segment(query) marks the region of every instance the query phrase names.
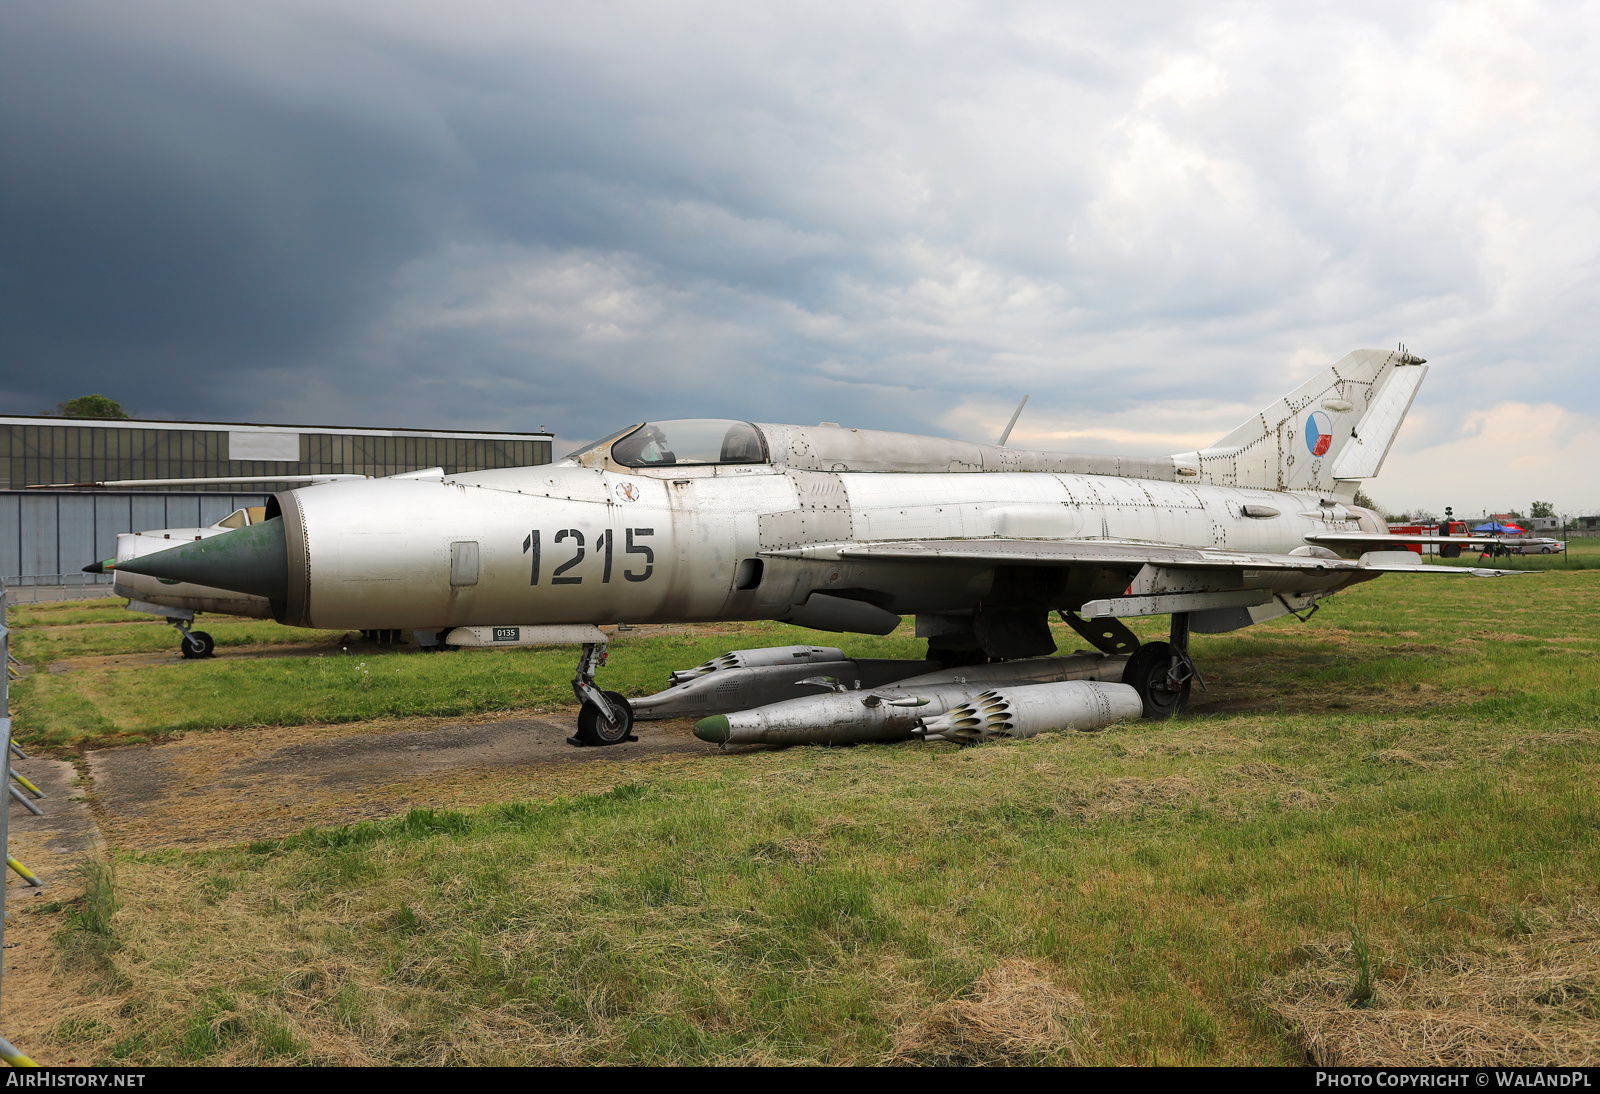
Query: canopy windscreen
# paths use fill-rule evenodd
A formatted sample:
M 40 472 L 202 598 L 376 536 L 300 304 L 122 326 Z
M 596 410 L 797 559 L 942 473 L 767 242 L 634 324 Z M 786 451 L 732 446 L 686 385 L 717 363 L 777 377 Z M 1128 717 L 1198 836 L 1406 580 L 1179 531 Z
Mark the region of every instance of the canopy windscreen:
M 613 444 L 611 450 L 612 458 L 622 466 L 645 467 L 718 464 L 759 463 L 765 460 L 765 447 L 759 432 L 748 422 L 714 419 L 686 419 L 646 423 Z

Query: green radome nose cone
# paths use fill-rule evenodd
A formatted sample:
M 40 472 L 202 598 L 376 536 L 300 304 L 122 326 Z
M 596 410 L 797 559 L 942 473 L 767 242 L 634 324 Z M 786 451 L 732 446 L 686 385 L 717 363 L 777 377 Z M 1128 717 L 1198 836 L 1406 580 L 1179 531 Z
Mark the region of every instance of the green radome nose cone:
M 276 518 L 133 559 L 117 565 L 117 570 L 278 600 L 286 599 L 288 580 L 287 550 L 283 520 Z
M 727 717 L 723 715 L 716 715 L 704 718 L 697 722 L 694 731 L 696 737 L 707 742 L 720 744 L 727 742 L 730 736 L 730 725 Z

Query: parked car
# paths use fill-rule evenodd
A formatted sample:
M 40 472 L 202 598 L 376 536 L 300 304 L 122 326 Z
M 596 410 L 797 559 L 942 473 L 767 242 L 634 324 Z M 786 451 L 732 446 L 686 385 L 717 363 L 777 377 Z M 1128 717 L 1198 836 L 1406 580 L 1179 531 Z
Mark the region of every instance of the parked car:
M 1565 542 L 1548 538 L 1531 538 L 1507 544 L 1507 550 L 1511 553 L 1522 555 L 1559 553 L 1566 550 Z

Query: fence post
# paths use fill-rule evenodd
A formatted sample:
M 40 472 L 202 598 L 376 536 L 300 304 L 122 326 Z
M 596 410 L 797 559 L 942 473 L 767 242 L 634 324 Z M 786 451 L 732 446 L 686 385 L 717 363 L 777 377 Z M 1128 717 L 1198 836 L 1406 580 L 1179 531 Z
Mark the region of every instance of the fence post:
M 4 580 L 0 578 L 0 731 L 9 750 L 11 738 L 11 720 L 9 710 L 9 644 L 7 588 Z M 20 1052 L 8 1041 L 0 1036 L 0 1058 L 13 1066 L 36 1066 L 33 1060 Z M 0 803 L 0 845 L 9 860 L 9 815 L 10 803 L 9 798 Z M 0 955 L 4 954 L 4 888 L 0 886 Z M 0 998 L 3 998 L 3 959 L 0 959 Z M 8 881 L 4 874 L 0 872 L 0 881 Z

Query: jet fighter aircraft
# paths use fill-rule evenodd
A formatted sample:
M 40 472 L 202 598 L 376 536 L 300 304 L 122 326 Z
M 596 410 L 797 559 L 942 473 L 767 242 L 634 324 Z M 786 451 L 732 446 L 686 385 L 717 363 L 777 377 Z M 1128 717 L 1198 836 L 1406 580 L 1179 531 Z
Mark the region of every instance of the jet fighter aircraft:
M 257 618 L 272 618 L 271 606 L 263 598 L 246 596 L 222 590 L 193 587 L 170 579 L 158 579 L 117 569 L 118 563 L 146 554 L 170 550 L 174 540 L 190 542 L 220 535 L 264 519 L 264 506 L 238 509 L 210 526 L 170 528 L 118 534 L 116 557 L 82 567 L 85 573 L 114 575 L 112 594 L 127 597 L 129 610 L 163 617 L 181 633 L 179 652 L 187 659 L 212 657 L 215 642 L 209 633 L 192 629 L 197 610 Z
M 160 616 L 180 632 L 179 652 L 186 659 L 211 658 L 215 645 L 211 634 L 191 628 L 197 611 L 265 619 L 274 617 L 272 607 L 265 598 L 219 589 L 197 587 L 168 578 L 157 579 L 119 568 L 118 564 L 140 556 L 170 549 L 175 541 L 192 541 L 220 535 L 265 519 L 265 506 L 237 509 L 211 525 L 200 527 L 172 527 L 118 534 L 115 556 L 83 567 L 83 573 L 114 575 L 112 594 L 128 598 L 127 610 Z M 223 484 L 256 484 L 263 480 L 244 477 L 220 478 L 174 478 L 109 481 L 51 485 L 55 487 L 112 487 Z M 324 482 L 366 480 L 369 476 L 352 474 L 285 475 L 270 482 Z M 443 476 L 442 467 L 407 474 L 424 477 Z
M 275 495 L 259 523 L 117 563 L 118 570 L 259 599 L 282 624 L 318 628 L 411 629 L 424 645 L 583 644 L 574 689 L 582 704 L 576 743 L 610 744 L 631 738 L 635 712 L 627 699 L 595 682 L 606 648 L 597 624 L 775 620 L 830 631 L 886 635 L 910 615 L 929 649 L 901 675 L 934 674 L 928 692 L 883 690 L 894 675 L 866 663 L 854 668 L 860 710 L 899 711 L 884 739 L 921 733 L 950 740 L 956 708 L 971 710 L 982 681 L 940 693 L 934 685 L 976 679 L 1061 689 L 1118 674 L 1148 718 L 1180 711 L 1199 672 L 1189 652 L 1189 634 L 1225 632 L 1289 614 L 1304 616 L 1337 590 L 1390 573 L 1490 576 L 1512 572 L 1429 565 L 1404 546 L 1448 537 L 1390 535 L 1382 516 L 1353 503 L 1359 483 L 1377 474 L 1426 372 L 1423 360 L 1403 351 L 1356 350 L 1203 450 L 1156 458 L 1063 454 L 864 429 L 695 419 L 632 424 L 550 465 L 322 484 Z M 1006 669 L 1002 665 L 1052 654 L 1051 615 L 1058 614 L 1111 665 Z M 1170 640 L 1140 643 L 1121 620 L 1144 615 L 1171 616 Z M 824 740 L 852 717 L 836 697 L 817 696 Z M 798 677 L 788 668 L 781 687 L 849 688 L 832 676 Z M 727 742 L 733 726 L 702 723 L 702 736 Z

